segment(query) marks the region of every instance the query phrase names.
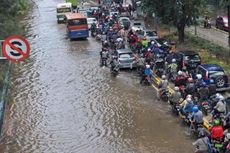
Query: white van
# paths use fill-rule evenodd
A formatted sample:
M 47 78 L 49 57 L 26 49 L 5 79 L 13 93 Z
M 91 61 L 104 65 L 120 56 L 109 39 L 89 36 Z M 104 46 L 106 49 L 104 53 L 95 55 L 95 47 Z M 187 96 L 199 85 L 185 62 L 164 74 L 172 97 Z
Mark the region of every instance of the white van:
M 72 11 L 72 3 L 66 2 L 68 3 L 59 3 L 57 6 L 57 10 L 56 8 L 57 14 L 57 22 L 59 23 L 64 21 L 65 14 L 68 13 L 72 13 L 73 9 Z

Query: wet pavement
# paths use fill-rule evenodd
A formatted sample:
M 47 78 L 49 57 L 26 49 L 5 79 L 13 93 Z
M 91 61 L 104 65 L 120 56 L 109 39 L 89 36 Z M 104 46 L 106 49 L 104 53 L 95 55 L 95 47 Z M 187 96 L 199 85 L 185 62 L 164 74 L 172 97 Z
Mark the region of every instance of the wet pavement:
M 66 153 L 108 153 L 119 152 L 124 153 L 128 152 L 143 153 L 193 153 L 192 139 L 185 136 L 186 127 L 181 125 L 179 119 L 171 114 L 168 104 L 156 100 L 156 93 L 153 88 L 140 86 L 138 77 L 135 72 L 129 71 L 123 71 L 116 79 L 111 76 L 108 68 L 99 68 L 99 52 L 101 47 L 101 43 L 90 37 L 89 40 L 71 41 L 65 38 L 65 25 L 57 25 L 56 20 L 55 7 L 57 3 L 62 1 L 52 0 L 36 1 L 37 7 L 26 19 L 29 39 L 32 49 L 30 58 L 27 61 L 15 66 L 17 70 L 13 75 L 10 92 L 11 96 L 6 110 L 5 117 L 2 141 L 0 145 L 0 153 Z

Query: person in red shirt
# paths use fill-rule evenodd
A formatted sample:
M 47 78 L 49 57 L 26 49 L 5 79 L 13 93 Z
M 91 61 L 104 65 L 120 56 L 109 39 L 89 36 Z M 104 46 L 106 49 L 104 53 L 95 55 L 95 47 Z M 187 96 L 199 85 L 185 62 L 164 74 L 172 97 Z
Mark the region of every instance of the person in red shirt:
M 138 42 L 138 37 L 134 34 L 133 33 L 130 37 L 130 41 L 131 39 L 130 44 L 132 46 L 133 46 L 137 43 L 135 42 Z
M 223 128 L 220 124 L 220 120 L 219 119 L 215 119 L 217 120 L 214 120 L 214 126 L 210 129 L 211 135 L 211 139 L 214 140 L 222 140 L 223 136 L 224 129 Z

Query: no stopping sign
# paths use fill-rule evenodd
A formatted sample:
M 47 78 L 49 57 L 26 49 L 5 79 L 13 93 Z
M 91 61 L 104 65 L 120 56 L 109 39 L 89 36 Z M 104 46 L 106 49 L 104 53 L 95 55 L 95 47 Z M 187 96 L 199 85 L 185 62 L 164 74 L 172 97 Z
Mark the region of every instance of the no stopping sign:
M 19 62 L 25 60 L 27 58 L 28 58 L 30 51 L 30 46 L 27 40 L 24 38 L 20 36 L 11 36 L 4 41 L 2 49 L 3 49 L 3 53 L 5 57 L 9 60 L 13 61 L 14 62 Z

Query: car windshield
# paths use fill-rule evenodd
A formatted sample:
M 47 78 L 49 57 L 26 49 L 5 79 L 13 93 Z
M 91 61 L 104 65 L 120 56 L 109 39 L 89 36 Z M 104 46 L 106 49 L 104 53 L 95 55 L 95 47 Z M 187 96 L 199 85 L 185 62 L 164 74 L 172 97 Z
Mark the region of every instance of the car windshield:
M 185 56 L 185 60 L 188 61 L 200 61 L 200 59 L 199 55 L 191 55 L 193 56 L 189 55 L 191 56 Z
M 119 55 L 120 58 L 125 59 L 132 58 L 133 56 L 133 54 L 131 53 L 123 53 Z
M 223 76 L 225 74 L 224 71 L 209 71 L 209 77 L 212 77 L 210 78 L 217 76 Z
M 57 11 L 57 13 L 64 13 L 71 12 L 71 9 L 69 8 L 58 8 Z
M 155 31 L 146 31 L 146 35 L 151 37 L 156 36 L 157 36 L 157 32 Z
M 168 42 L 164 39 L 156 39 L 159 44 L 164 45 L 168 45 Z

